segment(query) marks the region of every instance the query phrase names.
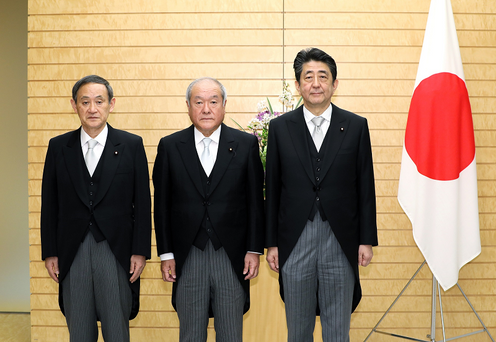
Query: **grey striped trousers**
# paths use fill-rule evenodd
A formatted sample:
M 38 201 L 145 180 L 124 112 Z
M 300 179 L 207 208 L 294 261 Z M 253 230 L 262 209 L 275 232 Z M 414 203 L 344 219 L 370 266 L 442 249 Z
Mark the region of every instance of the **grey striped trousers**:
M 209 305 L 211 304 L 214 315 L 214 324 L 217 342 L 242 342 L 243 311 L 246 295 L 234 271 L 229 258 L 223 247 L 215 251 L 210 239 L 204 251 L 192 246 L 179 278 L 177 286 L 176 301 L 177 311 L 180 323 L 180 342 L 201 342 L 207 340 L 207 329 L 209 318 Z
M 96 342 L 98 337 L 97 317 L 101 322 L 103 339 L 107 342 L 122 342 L 129 341 L 129 319 L 132 303 L 132 296 L 127 273 L 120 265 L 111 250 L 106 240 L 97 244 L 90 231 L 80 246 L 69 272 L 62 284 L 62 290 L 66 320 L 69 330 L 71 342 Z
M 322 329 L 322 337 L 324 342 L 349 342 L 349 334 L 355 276 L 353 270 L 332 231 L 328 221 L 323 222 L 318 211 L 313 221 L 308 221 L 297 243 L 281 271 L 283 280 L 288 337 L 288 342 L 313 342 L 313 332 L 315 327 L 317 302 L 320 310 Z

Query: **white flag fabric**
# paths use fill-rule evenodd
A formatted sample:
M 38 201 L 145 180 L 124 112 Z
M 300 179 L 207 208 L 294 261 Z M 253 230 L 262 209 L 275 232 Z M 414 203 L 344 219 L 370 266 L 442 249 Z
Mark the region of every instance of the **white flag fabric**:
M 409 111 L 404 143 L 398 193 L 398 201 L 412 223 L 414 239 L 435 277 L 445 291 L 457 283 L 460 268 L 480 254 L 481 249 L 479 228 L 477 182 L 474 133 L 471 110 L 463 70 L 451 4 L 449 0 L 431 0 L 430 7 L 418 71 Z

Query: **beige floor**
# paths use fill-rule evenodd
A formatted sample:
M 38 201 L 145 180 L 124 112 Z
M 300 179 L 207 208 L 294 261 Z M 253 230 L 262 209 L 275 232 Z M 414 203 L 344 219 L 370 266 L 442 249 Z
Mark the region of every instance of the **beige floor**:
M 0 313 L 0 341 L 5 342 L 30 342 L 30 315 L 26 313 Z

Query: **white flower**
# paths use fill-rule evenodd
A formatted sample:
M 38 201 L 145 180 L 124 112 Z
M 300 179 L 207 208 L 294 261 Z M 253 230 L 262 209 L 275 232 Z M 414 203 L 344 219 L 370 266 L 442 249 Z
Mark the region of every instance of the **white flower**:
M 257 110 L 259 113 L 268 110 L 268 108 L 267 104 L 265 100 L 261 100 L 257 105 Z
M 292 107 L 294 103 L 294 101 L 291 93 L 283 93 L 283 94 L 279 96 L 279 101 L 286 107 Z
M 269 113 L 265 113 L 263 118 L 262 123 L 265 127 L 266 126 L 270 123 L 269 122 L 275 117 Z
M 294 104 L 294 101 L 291 90 L 290 91 L 289 84 L 285 81 L 284 80 L 283 87 L 283 91 L 282 93 L 279 97 L 279 101 L 283 104 L 283 106 L 288 108 L 292 108 Z
M 248 127 L 251 129 L 256 130 L 261 129 L 263 128 L 263 124 L 256 118 L 254 118 L 248 123 Z

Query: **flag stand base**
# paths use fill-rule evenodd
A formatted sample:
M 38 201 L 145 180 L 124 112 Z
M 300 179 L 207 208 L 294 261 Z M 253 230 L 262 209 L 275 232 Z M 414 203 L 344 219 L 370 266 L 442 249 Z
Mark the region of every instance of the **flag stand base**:
M 377 330 L 378 327 L 383 320 L 402 295 L 426 263 L 425 259 L 424 261 L 400 293 L 369 334 L 364 341 L 365 342 L 370 338 L 373 333 L 377 333 L 412 341 L 427 342 L 435 342 L 436 340 L 435 333 L 436 335 L 436 295 L 438 293 L 443 337 L 440 341 L 446 342 L 480 333 L 486 332 L 491 340 L 493 342 L 495 342 L 485 325 L 458 283 L 456 284 L 458 288 L 483 327 L 483 329 L 462 335 L 457 336 L 446 339 L 441 294 L 440 286 L 436 278 L 433 275 L 432 288 L 432 298 L 431 321 L 431 333 L 427 336 L 428 340 L 424 340 L 387 332 Z

